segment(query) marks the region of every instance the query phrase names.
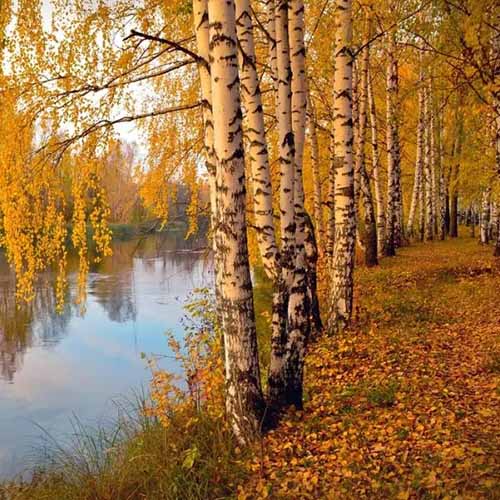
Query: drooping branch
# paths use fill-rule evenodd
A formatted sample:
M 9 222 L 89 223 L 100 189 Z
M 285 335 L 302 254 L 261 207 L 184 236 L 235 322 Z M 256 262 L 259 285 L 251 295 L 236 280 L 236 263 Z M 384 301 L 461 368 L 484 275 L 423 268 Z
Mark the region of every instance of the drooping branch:
M 202 105 L 202 101 L 197 101 L 197 102 L 184 105 L 175 106 L 142 114 L 130 115 L 123 116 L 115 119 L 101 119 L 85 129 L 81 132 L 61 141 L 52 144 L 54 147 L 53 153 L 57 152 L 59 157 L 74 143 L 101 129 L 113 127 L 115 125 L 121 123 L 125 123 L 152 117 L 178 112 L 190 110 L 194 109 Z M 44 144 L 34 153 L 37 154 L 48 148 L 50 144 Z
M 148 40 L 155 41 L 160 43 L 165 44 L 193 58 L 196 62 L 204 65 L 208 67 L 208 61 L 205 60 L 197 54 L 189 49 L 174 41 L 161 37 L 140 32 L 132 29 L 130 35 L 123 40 L 125 41 L 133 37 L 139 37 Z

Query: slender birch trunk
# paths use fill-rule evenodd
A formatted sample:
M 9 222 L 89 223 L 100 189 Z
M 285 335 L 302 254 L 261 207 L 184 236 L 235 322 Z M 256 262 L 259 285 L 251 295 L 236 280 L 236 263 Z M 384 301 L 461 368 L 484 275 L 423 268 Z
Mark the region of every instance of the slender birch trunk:
M 385 254 L 387 256 L 395 256 L 396 240 L 397 212 L 398 208 L 397 203 L 397 193 L 398 153 L 397 122 L 395 110 L 395 105 L 397 89 L 397 62 L 395 58 L 395 43 L 393 35 L 389 35 L 388 48 L 387 87 L 387 159 L 387 220 Z
M 420 56 L 419 88 L 418 93 L 418 103 L 419 115 L 417 129 L 416 160 L 415 165 L 413 191 L 408 222 L 408 235 L 414 237 L 415 233 L 414 228 L 415 217 L 419 200 L 420 191 L 422 190 L 423 164 L 423 144 L 425 123 L 424 114 L 424 100 L 423 77 L 422 61 Z
M 436 129 L 435 125 L 434 102 L 433 89 L 432 84 L 429 87 L 429 123 L 430 145 L 430 165 L 431 187 L 431 199 L 432 225 L 433 239 L 437 232 L 437 219 L 436 176 Z
M 285 283 L 280 268 L 275 237 L 272 206 L 272 190 L 268 151 L 265 133 L 264 115 L 256 64 L 252 21 L 249 0 L 236 0 L 236 19 L 238 39 L 240 46 L 239 57 L 241 80 L 241 94 L 248 124 L 247 133 L 252 174 L 256 226 L 260 252 L 266 273 L 273 283 L 272 350 L 272 359 L 270 377 L 270 399 L 274 410 L 287 403 L 287 394 L 296 392 L 290 389 L 290 373 L 295 375 L 298 370 L 290 366 L 290 360 L 303 360 L 303 348 L 295 342 L 290 344 L 290 328 L 292 324 L 288 318 L 288 309 L 291 292 Z M 300 375 L 300 398 L 302 393 Z M 301 304 L 306 304 L 304 296 Z M 297 348 L 301 353 L 296 353 Z
M 491 202 L 490 229 L 490 239 L 491 241 L 495 241 L 496 237 L 496 232 L 498 224 L 498 220 L 500 216 L 499 210 L 499 206 L 497 202 Z
M 438 123 L 436 131 L 437 135 L 437 167 L 439 179 L 438 186 L 439 193 L 438 194 L 438 234 L 440 240 L 445 240 L 446 234 L 446 190 L 443 159 L 444 153 L 443 120 L 442 112 L 438 112 Z
M 431 137 L 432 129 L 430 125 L 430 98 L 428 89 L 425 89 L 424 105 L 425 107 L 425 119 L 427 127 L 425 134 L 424 175 L 425 197 L 425 239 L 432 242 L 433 238 L 434 225 L 433 218 L 432 195 L 432 170 L 431 165 L 432 157 L 431 148 L 432 142 Z
M 494 251 L 494 256 L 496 257 L 500 257 L 500 217 L 497 218 L 496 229 L 496 237 Z
M 369 50 L 367 45 L 362 52 L 361 76 L 358 88 L 358 138 L 356 154 L 356 163 L 355 168 L 359 181 L 359 187 L 363 205 L 364 225 L 365 263 L 369 268 L 378 264 L 377 251 L 377 238 L 376 219 L 371 190 L 370 181 L 366 171 L 365 158 L 365 144 L 367 117 L 367 109 Z M 367 43 L 369 36 L 369 26 L 365 38 L 365 43 Z
M 295 240 L 295 265 L 293 281 L 290 291 L 288 307 L 288 336 L 286 348 L 286 361 L 284 369 L 286 404 L 292 404 L 298 408 L 302 408 L 303 368 L 306 348 L 310 331 L 311 303 L 316 294 L 316 271 L 317 249 L 312 247 L 315 243 L 314 239 L 309 239 L 306 252 L 306 216 L 304 202 L 303 173 L 303 162 L 307 108 L 307 87 L 305 65 L 304 23 L 304 7 L 303 0 L 288 0 L 288 31 L 290 47 L 290 65 L 292 73 L 291 88 L 292 131 L 295 145 L 293 164 L 294 164 L 294 192 Z M 308 281 L 308 275 L 313 275 L 314 279 Z
M 344 328 L 350 323 L 352 314 L 353 284 L 354 256 L 356 232 L 355 221 L 354 188 L 352 146 L 353 142 L 352 107 L 352 0 L 337 0 L 335 14 L 335 28 L 336 46 L 334 80 L 334 120 L 336 176 L 335 191 L 335 235 L 334 252 L 332 266 L 332 292 L 330 302 L 330 313 L 328 331 L 336 331 Z
M 476 217 L 475 210 L 473 202 L 470 207 L 470 234 L 472 238 L 475 238 L 475 233 Z
M 396 182 L 395 199 L 396 215 L 395 220 L 394 235 L 395 247 L 398 248 L 405 244 L 405 234 L 403 218 L 403 203 L 402 184 L 401 179 L 402 175 L 401 168 L 401 147 L 399 137 L 399 131 L 398 104 L 395 108 L 396 112 L 396 159 L 397 157 L 395 176 Z M 396 97 L 398 93 L 398 85 L 396 91 Z
M 252 20 L 249 0 L 236 0 L 236 24 L 238 41 L 241 49 L 238 53 L 240 72 L 240 84 L 242 104 L 244 108 L 247 125 L 245 133 L 248 144 L 248 151 L 251 169 L 251 183 L 253 190 L 253 197 L 255 224 L 259 249 L 264 269 L 268 277 L 274 281 L 277 277 L 279 268 L 277 255 L 278 251 L 276 242 L 273 216 L 271 175 L 270 170 L 268 149 L 265 134 L 265 124 L 259 80 L 257 72 Z
M 356 155 L 356 149 L 358 146 L 359 120 L 359 112 L 358 105 L 359 101 L 358 94 L 358 68 L 356 63 L 353 59 L 352 72 L 352 113 L 353 135 L 353 155 Z M 360 189 L 360 184 L 359 173 L 354 164 L 354 186 L 355 208 L 355 213 L 356 219 L 358 214 L 358 209 Z M 359 228 L 357 225 L 357 232 Z
M 488 187 L 483 190 L 482 197 L 481 212 L 480 235 L 480 243 L 487 245 L 489 242 L 489 235 L 490 215 L 491 187 Z
M 462 146 L 463 124 L 463 115 L 461 110 L 459 109 L 457 113 L 457 128 L 454 148 L 453 159 L 454 163 L 450 173 L 450 238 L 458 237 L 458 197 L 459 199 L 458 186 L 460 165 Z
M 210 228 L 212 239 L 212 249 L 214 257 L 214 264 L 215 274 L 219 273 L 221 268 L 218 262 L 219 254 L 217 250 L 215 233 L 217 225 L 217 204 L 216 181 L 216 159 L 214 147 L 214 131 L 212 109 L 212 100 L 211 81 L 209 65 L 209 37 L 208 4 L 207 0 L 193 0 L 193 13 L 195 33 L 198 53 L 201 59 L 198 63 L 198 70 L 199 74 L 202 104 L 203 132 L 205 164 L 207 169 L 208 175 L 210 206 Z M 221 281 L 220 277 L 216 277 L 215 282 L 215 293 L 217 322 L 219 327 L 222 320 L 220 308 L 220 285 Z
M 276 31 L 275 12 L 275 0 L 264 0 L 266 15 L 267 13 L 266 29 L 270 39 L 268 38 L 269 63 L 270 75 L 275 96 L 277 99 L 278 84 L 277 61 Z
M 295 265 L 295 233 L 294 186 L 295 178 L 294 157 L 295 153 L 294 138 L 292 128 L 290 51 L 288 29 L 288 0 L 276 0 L 274 13 L 276 37 L 277 89 L 276 115 L 277 119 L 279 151 L 280 179 L 280 216 L 281 260 L 282 278 L 277 295 L 274 300 L 274 306 L 273 321 L 278 321 L 281 328 L 273 329 L 271 341 L 271 355 L 268 379 L 268 394 L 271 406 L 278 408 L 285 405 L 288 398 L 286 390 L 287 384 L 285 373 L 287 363 L 288 321 L 287 317 L 290 289 L 293 285 Z
M 371 73 L 369 70 L 368 83 L 368 94 L 371 136 L 372 158 L 372 173 L 374 184 L 374 188 L 377 210 L 377 253 L 379 258 L 384 254 L 386 221 L 383 194 L 381 187 L 380 170 L 380 159 L 378 143 L 376 107 L 373 92 L 373 86 L 371 78 Z
M 315 234 L 316 240 L 320 253 L 323 252 L 325 243 L 325 231 L 322 204 L 322 188 L 320 176 L 319 146 L 318 142 L 315 111 L 313 101 L 310 95 L 308 97 L 308 111 L 309 125 L 311 144 L 311 159 L 312 171 L 313 193 L 314 220 Z
M 247 442 L 259 431 L 264 409 L 264 403 L 261 390 L 258 354 L 251 279 L 247 245 L 245 175 L 241 122 L 240 91 L 237 58 L 237 45 L 234 1 L 209 0 L 208 7 L 210 42 L 210 68 L 214 132 L 214 145 L 216 161 L 217 225 L 215 234 L 220 268 L 217 278 L 220 282 L 220 304 L 224 345 L 226 380 L 226 406 L 234 433 L 240 441 Z
M 329 148 L 330 160 L 330 167 L 328 173 L 328 182 L 327 207 L 327 240 L 326 249 L 328 268 L 330 269 L 332 264 L 335 238 L 335 186 L 336 172 L 335 149 L 335 139 L 333 127 L 330 134 Z

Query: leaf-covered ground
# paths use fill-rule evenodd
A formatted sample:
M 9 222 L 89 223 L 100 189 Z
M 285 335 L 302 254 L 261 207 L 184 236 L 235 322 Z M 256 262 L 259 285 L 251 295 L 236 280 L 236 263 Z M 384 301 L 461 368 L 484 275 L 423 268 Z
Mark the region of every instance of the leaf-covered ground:
M 378 269 L 360 269 L 357 274 L 355 323 L 351 331 L 334 338 L 324 338 L 310 347 L 306 371 L 306 404 L 303 412 L 291 412 L 277 429 L 266 436 L 251 463 L 252 480 L 239 488 L 239 498 L 379 498 L 383 499 L 434 498 L 500 498 L 500 267 L 491 256 L 491 248 L 480 247 L 472 238 L 403 248 L 395 258 L 385 259 Z

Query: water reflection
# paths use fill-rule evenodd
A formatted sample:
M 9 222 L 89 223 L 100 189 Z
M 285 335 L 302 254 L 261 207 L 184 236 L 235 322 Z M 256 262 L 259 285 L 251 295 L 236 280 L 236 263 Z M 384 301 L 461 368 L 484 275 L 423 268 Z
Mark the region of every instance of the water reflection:
M 28 306 L 17 307 L 15 303 L 15 279 L 0 253 L 0 476 L 10 476 L 25 468 L 22 458 L 38 433 L 33 422 L 56 433 L 69 431 L 69 417 L 74 413 L 84 420 L 98 419 L 109 411 L 108 399 L 149 381 L 149 373 L 140 353 L 165 353 L 167 349 L 164 333 L 167 329 L 180 336 L 184 300 L 193 288 L 209 285 L 212 279 L 212 271 L 203 239 L 184 240 L 181 233 L 155 236 L 113 244 L 113 256 L 92 267 L 88 278 L 86 314 L 81 316 L 79 307 L 75 305 L 77 260 L 72 257 L 69 263 L 70 273 L 66 304 L 62 314 L 56 314 L 53 290 L 53 276 L 49 273 L 38 280 L 36 299 Z
M 55 299 L 50 277 L 45 276 L 40 279 L 37 285 L 37 294 L 33 302 L 28 305 L 17 305 L 15 299 L 15 278 L 9 269 L 4 255 L 0 253 L 0 377 L 12 383 L 15 373 L 22 367 L 23 359 L 23 354 L 37 342 L 47 346 L 57 343 L 64 334 L 71 314 L 71 307 L 68 303 L 61 314 L 54 314 L 55 308 Z

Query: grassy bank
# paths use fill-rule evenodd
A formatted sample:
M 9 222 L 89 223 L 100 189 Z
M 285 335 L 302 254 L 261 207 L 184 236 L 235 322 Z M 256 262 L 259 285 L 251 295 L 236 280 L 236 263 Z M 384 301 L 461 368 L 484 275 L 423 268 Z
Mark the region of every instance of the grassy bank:
M 203 413 L 182 413 L 169 415 L 170 425 L 166 428 L 153 418 L 143 416 L 142 410 L 135 408 L 116 424 L 107 428 L 93 429 L 76 424 L 69 444 L 47 440 L 47 450 L 40 450 L 40 460 L 32 480 L 23 484 L 0 484 L 0 500 L 65 500 L 188 499 L 227 498 L 246 474 L 232 436 L 220 424 L 220 420 Z

